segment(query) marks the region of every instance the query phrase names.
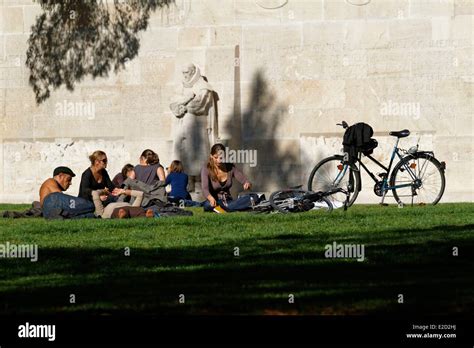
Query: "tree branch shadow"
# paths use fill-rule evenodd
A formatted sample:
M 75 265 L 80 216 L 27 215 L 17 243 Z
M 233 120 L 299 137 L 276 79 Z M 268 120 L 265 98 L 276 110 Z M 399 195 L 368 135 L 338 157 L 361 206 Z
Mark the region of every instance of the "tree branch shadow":
M 40 104 L 50 97 L 51 89 L 56 89 L 63 85 L 70 91 L 74 90 L 74 85 L 88 75 L 94 78 L 107 76 L 112 69 L 116 72 L 124 68 L 125 64 L 136 56 L 140 47 L 139 32 L 147 28 L 151 12 L 157 9 L 169 6 L 175 0 L 123 1 L 115 0 L 111 3 L 94 0 L 77 1 L 73 0 L 38 0 L 43 10 L 32 27 L 28 43 L 26 64 L 30 71 L 29 81 L 35 94 L 36 102 Z

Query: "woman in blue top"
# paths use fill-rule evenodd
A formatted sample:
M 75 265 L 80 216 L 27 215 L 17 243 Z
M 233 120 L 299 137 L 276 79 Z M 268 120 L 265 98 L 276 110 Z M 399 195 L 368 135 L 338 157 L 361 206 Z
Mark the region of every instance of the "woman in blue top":
M 166 185 L 171 185 L 171 191 L 168 195 L 168 200 L 173 203 L 175 203 L 186 206 L 201 206 L 201 203 L 192 201 L 190 194 L 187 190 L 188 180 L 188 175 L 184 173 L 182 162 L 175 159 L 171 164 L 169 168 L 169 173 L 166 179 Z

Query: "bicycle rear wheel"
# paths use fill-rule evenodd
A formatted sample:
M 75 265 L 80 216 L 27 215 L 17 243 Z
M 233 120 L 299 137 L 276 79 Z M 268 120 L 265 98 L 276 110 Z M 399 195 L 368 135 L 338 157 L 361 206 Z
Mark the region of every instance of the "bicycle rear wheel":
M 350 170 L 349 165 L 344 163 L 343 156 L 335 155 L 324 159 L 315 166 L 310 175 L 308 182 L 308 190 L 316 192 L 318 191 L 327 192 L 339 188 L 341 188 L 346 191 L 350 192 L 348 204 L 347 206 L 351 206 L 357 198 L 359 192 L 358 188 L 360 187 L 360 173 Z M 343 206 L 346 200 L 346 194 L 339 192 L 327 197 L 334 207 L 335 209 Z
M 412 156 L 408 156 L 401 160 L 395 167 L 390 178 L 390 186 L 395 187 L 401 185 L 411 184 L 409 186 L 401 187 L 392 189 L 393 195 L 396 201 L 405 205 L 412 204 L 422 205 L 429 204 L 435 205 L 440 201 L 445 189 L 445 180 L 444 169 L 439 161 L 434 158 L 433 155 L 426 153 L 419 153 Z
M 316 202 L 305 198 L 305 195 L 309 192 L 302 190 L 285 190 L 283 191 L 277 191 L 272 193 L 270 197 L 270 203 L 273 208 L 279 212 L 284 213 L 297 212 L 301 212 L 308 211 L 315 208 L 321 209 L 328 212 L 332 211 L 333 208 L 331 203 L 326 197 L 322 197 L 318 200 Z

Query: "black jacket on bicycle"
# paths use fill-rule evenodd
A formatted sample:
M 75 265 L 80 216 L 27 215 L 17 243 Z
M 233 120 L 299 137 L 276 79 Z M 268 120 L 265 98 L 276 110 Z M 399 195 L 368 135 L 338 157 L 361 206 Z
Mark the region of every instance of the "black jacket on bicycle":
M 344 152 L 347 152 L 349 156 L 349 163 L 354 163 L 354 160 L 358 157 L 358 153 L 363 152 L 366 156 L 372 153 L 374 148 L 376 148 L 378 144 L 376 140 L 371 138 L 373 135 L 373 130 L 371 126 L 365 123 L 361 123 L 357 123 L 351 126 L 346 130 L 343 138 L 343 142 Z

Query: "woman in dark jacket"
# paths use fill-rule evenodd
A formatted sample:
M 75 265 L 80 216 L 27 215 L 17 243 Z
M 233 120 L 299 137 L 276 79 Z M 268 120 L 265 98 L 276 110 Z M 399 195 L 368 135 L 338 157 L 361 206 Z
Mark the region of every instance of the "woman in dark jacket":
M 117 198 L 113 195 L 115 187 L 106 170 L 107 164 L 107 157 L 105 152 L 98 150 L 89 156 L 91 166 L 82 173 L 80 185 L 79 196 L 93 202 L 92 191 L 101 190 L 100 199 L 105 207 L 109 203 L 117 200 Z

